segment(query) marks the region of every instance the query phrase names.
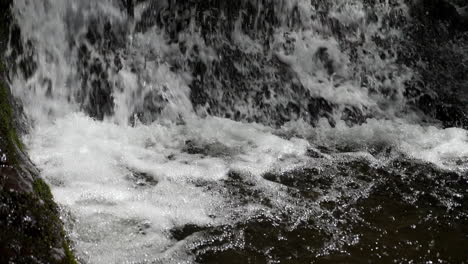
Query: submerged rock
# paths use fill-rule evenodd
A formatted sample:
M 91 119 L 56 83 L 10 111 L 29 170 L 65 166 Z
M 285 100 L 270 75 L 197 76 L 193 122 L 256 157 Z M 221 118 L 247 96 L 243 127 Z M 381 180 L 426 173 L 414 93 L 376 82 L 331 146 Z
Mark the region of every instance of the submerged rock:
M 130 173 L 127 179 L 133 183 L 135 187 L 144 187 L 155 186 L 158 184 L 158 180 L 152 175 L 148 173 L 135 171 L 130 169 Z
M 263 204 L 266 208 L 257 215 L 235 224 L 209 227 L 202 231 L 206 236 L 191 246 L 198 262 L 205 263 L 358 263 L 427 262 L 437 260 L 441 262 L 457 263 L 465 261 L 467 240 L 466 234 L 468 223 L 467 210 L 468 202 L 466 198 L 468 182 L 466 176 L 448 171 L 441 170 L 429 164 L 403 158 L 398 158 L 387 164 L 379 166 L 367 160 L 366 159 L 335 160 L 319 167 L 296 169 L 284 172 L 269 172 L 264 175 L 265 179 L 286 189 L 289 196 L 295 197 L 293 204 L 289 204 L 283 209 L 276 211 L 274 206 Z M 231 188 L 231 192 L 242 191 L 242 196 L 251 203 L 258 201 L 258 194 L 245 192 L 244 188 L 235 189 Z M 188 226 L 186 235 L 199 231 L 196 227 Z M 238 197 L 230 193 L 232 199 L 237 201 Z M 288 197 L 283 197 L 281 201 L 287 201 Z
M 186 238 L 198 232 L 201 232 L 209 228 L 205 227 L 199 226 L 192 224 L 188 224 L 181 227 L 174 228 L 170 230 L 172 237 L 178 241 L 184 240 Z

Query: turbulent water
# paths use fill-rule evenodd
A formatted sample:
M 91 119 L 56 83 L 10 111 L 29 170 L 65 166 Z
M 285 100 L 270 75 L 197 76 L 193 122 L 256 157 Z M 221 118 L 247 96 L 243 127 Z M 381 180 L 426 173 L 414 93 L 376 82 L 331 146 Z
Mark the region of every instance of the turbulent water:
M 22 103 L 31 127 L 25 141 L 31 157 L 52 189 L 77 256 L 82 263 L 221 263 L 399 262 L 436 263 L 466 261 L 468 241 L 468 132 L 460 128 L 443 128 L 436 122 L 428 122 L 409 106 L 405 92 L 407 82 L 414 76 L 413 69 L 398 62 L 398 48 L 405 36 L 400 26 L 409 20 L 408 8 L 403 1 L 373 1 L 355 0 L 311 1 L 307 0 L 281 1 L 139 1 L 131 11 L 119 0 L 15 0 L 13 10 L 21 35 L 22 53 L 18 60 L 29 58 L 31 66 L 12 79 L 13 93 Z

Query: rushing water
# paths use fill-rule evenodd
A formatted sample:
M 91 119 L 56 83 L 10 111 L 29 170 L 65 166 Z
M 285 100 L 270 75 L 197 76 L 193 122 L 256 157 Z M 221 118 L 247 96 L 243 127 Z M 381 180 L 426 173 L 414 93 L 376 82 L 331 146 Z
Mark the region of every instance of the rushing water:
M 398 63 L 397 48 L 405 33 L 397 26 L 408 17 L 408 7 L 401 1 L 334 0 L 330 1 L 240 1 L 236 4 L 228 1 L 139 1 L 131 15 L 118 0 L 15 0 L 13 10 L 22 35 L 23 57 L 30 56 L 34 62 L 30 73 L 19 74 L 13 81 L 13 93 L 22 102 L 32 129 L 25 139 L 31 156 L 52 188 L 76 254 L 82 263 L 225 263 L 396 262 L 456 262 L 468 259 L 468 201 L 468 132 L 460 128 L 442 128 L 436 123 L 423 123 L 420 115 L 408 108 L 404 94 L 406 81 L 412 78 L 414 70 Z

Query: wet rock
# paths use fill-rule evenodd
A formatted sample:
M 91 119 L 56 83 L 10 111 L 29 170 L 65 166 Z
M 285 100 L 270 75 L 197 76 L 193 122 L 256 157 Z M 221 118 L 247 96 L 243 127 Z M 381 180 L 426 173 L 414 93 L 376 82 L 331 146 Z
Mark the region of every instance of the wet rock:
M 158 183 L 158 181 L 154 176 L 144 172 L 139 172 L 132 170 L 130 170 L 130 175 L 128 176 L 128 180 L 132 181 L 136 187 L 141 187 L 156 186 Z
M 137 1 L 133 0 L 122 0 L 123 5 L 125 9 L 127 12 L 128 16 L 133 17 L 134 17 L 134 13 L 135 3 Z
M 14 74 L 22 74 L 26 79 L 31 78 L 37 69 L 37 65 L 34 59 L 34 48 L 33 44 L 29 41 L 25 46 L 23 43 L 19 26 L 15 24 L 13 24 L 10 31 L 8 31 L 9 37 L 10 41 L 10 45 L 12 48 L 11 53 L 8 58 L 5 58 L 5 62 L 7 62 L 10 66 L 10 70 Z
M 318 159 L 319 158 L 325 158 L 324 152 L 323 154 L 319 149 L 315 149 L 309 148 L 306 153 L 309 157 Z
M 118 51 L 124 49 L 126 45 L 125 35 L 126 27 L 124 24 L 107 21 L 101 21 L 103 18 L 95 18 L 90 23 L 87 31 L 85 35 L 80 37 L 78 43 L 72 42 L 72 45 L 78 45 L 78 71 L 80 78 L 82 91 L 78 97 L 78 101 L 91 117 L 101 120 L 106 116 L 112 115 L 114 111 L 113 83 L 109 75 L 115 75 L 122 67 L 120 60 Z M 101 53 L 96 56 L 96 52 Z M 91 50 L 88 45 L 92 46 Z M 88 42 L 86 44 L 81 42 Z
M 423 111 L 425 115 L 430 117 L 441 122 L 444 128 L 455 127 L 468 128 L 468 108 L 466 102 L 468 102 L 468 99 L 462 100 L 464 98 L 455 98 L 441 94 L 442 95 L 422 93 L 418 95 L 415 100 L 415 103 L 421 111 Z
M 279 183 L 299 191 L 301 195 L 307 198 L 316 200 L 320 195 L 320 190 L 329 190 L 333 183 L 333 178 L 331 177 L 321 175 L 321 168 L 302 168 L 294 171 L 286 172 L 279 174 L 273 172 L 267 173 L 262 177 L 267 180 Z
M 312 124 L 316 124 L 320 118 L 324 118 L 328 119 L 329 123 L 333 126 L 335 121 L 334 121 L 332 116 L 331 115 L 332 110 L 333 112 L 333 107 L 329 102 L 322 98 L 311 98 L 308 104 L 307 109 L 308 107 L 308 112 L 310 115 L 310 121 Z
M 271 48 L 275 27 L 282 23 L 274 8 L 274 1 L 268 0 L 255 3 L 248 1 L 242 1 L 235 3 L 223 0 L 214 0 L 204 1 L 194 0 L 192 1 L 148 1 L 141 20 L 137 22 L 136 31 L 145 31 L 155 26 L 165 31 L 170 43 L 177 43 L 183 52 L 188 55 L 188 70 L 194 78 L 190 85 L 192 103 L 195 109 L 212 115 L 251 122 L 257 122 L 275 126 L 280 126 L 288 121 L 309 117 L 308 101 L 309 93 L 301 83 L 296 73 L 291 70 L 289 66 L 283 63 L 275 56 L 265 56 L 265 52 Z M 194 23 L 205 43 L 206 47 L 199 45 L 187 46 L 183 37 L 189 23 Z M 258 49 L 253 52 L 246 52 L 245 47 L 234 41 L 236 23 L 240 23 L 240 30 L 255 42 Z M 317 63 L 322 63 L 327 73 L 334 74 L 336 68 L 325 47 L 318 52 L 316 57 Z M 297 8 L 285 15 L 285 20 L 292 28 L 300 24 L 300 13 Z M 207 61 L 202 55 L 208 49 L 215 52 L 215 58 Z M 321 112 L 331 112 L 329 107 Z
M 192 141 L 194 140 L 188 140 L 185 142 L 185 146 L 183 150 L 183 151 L 188 153 L 189 154 L 199 154 L 204 156 L 219 157 L 231 156 L 232 154 L 236 153 L 236 149 L 231 149 L 224 145 L 218 142 L 207 143 Z
M 365 123 L 365 121 L 371 116 L 369 115 L 364 113 L 359 109 L 355 107 L 350 106 L 346 106 L 342 113 L 342 115 L 341 119 L 343 120 L 350 126 L 358 124 L 359 125 Z
M 457 9 L 450 1 L 444 0 L 426 0 L 421 3 L 425 6 L 424 7 L 428 15 L 430 15 L 435 19 L 440 19 L 449 21 L 455 19 L 459 15 Z
M 457 127 L 468 128 L 468 111 L 465 110 L 463 103 L 459 102 L 460 103 L 451 104 L 448 102 L 444 102 L 437 104 L 434 113 L 435 118 L 443 122 L 444 127 Z
M 141 20 L 137 22 L 135 29 L 138 32 L 146 32 L 147 30 L 161 21 L 162 13 L 167 7 L 168 9 L 168 4 L 166 0 L 163 1 L 146 1 L 150 3 L 148 3 L 148 8 L 145 9 L 142 14 L 142 18 Z
M 320 61 L 323 65 L 323 66 L 326 70 L 328 74 L 328 75 L 332 75 L 336 70 L 335 71 L 334 61 L 331 59 L 329 54 L 328 53 L 328 49 L 325 47 L 320 47 L 314 55 L 314 57 Z
M 426 0 L 421 2 L 427 14 L 431 19 L 447 21 L 454 29 L 465 31 L 468 31 L 468 15 L 466 12 L 466 7 L 460 7 L 456 5 L 453 1 L 445 0 Z
M 138 227 L 138 233 L 142 235 L 146 235 L 147 234 L 147 230 L 151 228 L 151 223 L 147 221 L 145 221 L 143 222 L 139 224 L 138 223 L 137 229 Z
M 206 155 L 207 153 L 206 149 L 204 147 L 197 144 L 194 141 L 188 140 L 185 142 L 185 146 L 184 151 L 188 153 L 189 154 L 199 154 Z
M 461 262 L 466 257 L 464 246 L 468 241 L 465 235 L 468 227 L 468 220 L 466 212 L 468 208 L 466 175 L 441 170 L 429 164 L 403 158 L 399 158 L 379 167 L 364 159 L 335 160 L 332 164 L 324 163 L 319 168 L 307 168 L 278 173 L 273 172 L 265 174 L 264 178 L 282 184 L 290 189 L 289 194 L 297 199 L 276 212 L 274 207 L 259 212 L 259 214 L 239 223 L 225 226 L 211 227 L 204 231 L 204 236 L 193 249 L 198 261 L 204 263 L 236 263 L 235 261 L 253 262 L 308 263 L 319 261 L 325 263 L 348 262 L 352 263 L 401 261 L 406 262 L 437 259 L 449 262 Z M 307 208 L 306 213 L 297 213 L 298 208 Z M 250 204 L 258 201 L 251 195 Z M 310 189 L 316 191 L 316 195 L 311 195 Z M 459 241 L 453 246 L 452 240 Z M 287 207 L 295 207 L 290 212 Z M 283 196 L 282 201 L 289 200 Z
M 459 20 L 460 26 L 459 26 L 462 30 L 467 31 L 468 31 L 468 5 L 463 6 L 465 7 L 460 7 L 458 8 L 458 12 L 460 16 Z
M 178 228 L 177 227 L 170 230 L 171 236 L 178 241 L 184 240 L 186 238 L 196 233 L 201 232 L 207 229 L 207 227 L 200 226 L 192 224 L 188 224 Z
M 295 228 L 288 228 L 288 223 L 281 217 L 274 219 L 269 218 L 265 216 L 258 216 L 233 226 L 224 226 L 212 228 L 206 231 L 208 239 L 197 246 L 193 251 L 197 256 L 196 261 L 202 263 L 267 263 L 272 262 L 309 263 L 316 259 L 316 255 L 321 247 L 325 244 L 329 237 L 324 231 L 317 227 L 313 221 L 300 221 Z M 234 241 L 239 241 L 239 243 L 231 243 Z
M 465 3 L 454 1 L 432 0 L 430 1 L 420 1 L 416 3 L 410 3 L 412 19 L 404 28 L 408 36 L 407 41 L 403 43 L 400 49 L 399 60 L 404 64 L 412 68 L 414 72 L 414 77 L 406 86 L 405 96 L 408 100 L 410 105 L 414 106 L 422 112 L 423 119 L 430 119 L 439 120 L 444 127 L 466 127 L 468 108 L 468 78 L 466 74 L 468 67 L 465 62 L 468 56 L 463 50 L 468 44 L 467 32 L 461 29 L 463 23 L 459 22 L 460 16 L 464 9 L 458 7 Z

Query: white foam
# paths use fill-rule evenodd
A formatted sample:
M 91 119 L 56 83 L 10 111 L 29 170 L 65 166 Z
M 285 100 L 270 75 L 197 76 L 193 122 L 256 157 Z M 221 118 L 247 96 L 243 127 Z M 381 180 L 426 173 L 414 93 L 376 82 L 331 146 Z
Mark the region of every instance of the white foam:
M 386 120 L 368 119 L 365 124 L 349 127 L 343 122 L 339 122 L 333 129 L 324 119 L 316 130 L 312 133 L 313 141 L 322 144 L 329 145 L 334 147 L 338 146 L 343 147 L 348 146 L 353 147 L 358 150 L 368 150 L 376 146 L 389 146 L 406 155 L 407 157 L 431 163 L 443 169 L 456 170 L 464 171 L 468 170 L 468 131 L 458 128 L 451 128 L 443 129 L 433 126 L 422 126 L 418 124 L 410 124 L 404 120 Z
M 231 222 L 229 210 L 220 194 L 195 186 L 198 180 L 217 182 L 226 178 L 229 170 L 235 169 L 249 174 L 259 179 L 262 173 L 275 168 L 285 166 L 294 167 L 301 160 L 308 146 L 306 141 L 297 139 L 285 140 L 273 135 L 270 128 L 254 124 L 250 125 L 219 118 L 195 119 L 189 120 L 186 125 L 171 124 L 130 127 L 117 125 L 110 122 L 99 122 L 80 114 L 71 114 L 49 126 L 39 127 L 29 136 L 27 141 L 32 159 L 42 171 L 42 175 L 53 185 L 53 193 L 57 201 L 71 211 L 75 219 L 73 233 L 79 255 L 93 263 L 115 263 L 123 260 L 134 261 L 141 260 L 142 256 L 158 258 L 163 251 L 175 244 L 167 232 L 172 228 L 186 224 L 194 224 L 202 226 Z M 212 157 L 199 154 L 189 154 L 185 152 L 187 139 L 202 146 L 209 144 L 220 144 L 227 155 L 219 157 Z M 146 173 L 158 181 L 157 185 L 137 186 L 131 180 L 132 172 Z M 146 235 L 139 234 L 137 228 L 142 223 L 147 225 Z

